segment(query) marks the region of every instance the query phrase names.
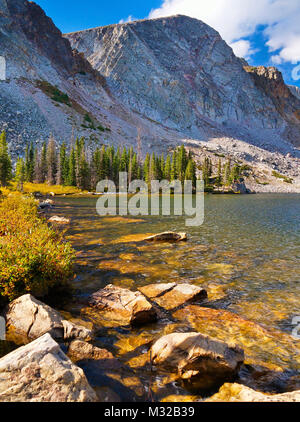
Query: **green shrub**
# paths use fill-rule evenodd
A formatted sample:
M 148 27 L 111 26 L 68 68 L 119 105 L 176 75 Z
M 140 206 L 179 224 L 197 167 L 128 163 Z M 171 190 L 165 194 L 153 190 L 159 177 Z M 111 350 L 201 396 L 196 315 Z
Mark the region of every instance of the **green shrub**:
M 293 183 L 293 179 L 286 176 L 282 175 L 276 171 L 273 171 L 272 174 L 275 177 L 281 179 L 286 183 L 290 183 L 291 184 Z
M 47 95 L 54 101 L 55 101 L 59 103 L 65 104 L 70 107 L 72 107 L 69 96 L 65 93 L 61 91 L 55 86 L 52 85 L 46 81 L 40 80 L 41 81 L 37 81 L 37 86 Z
M 39 218 L 36 201 L 32 198 L 25 198 L 20 195 L 5 198 L 0 204 L 0 297 L 10 301 L 24 294 L 30 293 L 38 297 L 43 297 L 55 289 L 66 288 L 73 273 L 73 263 L 75 254 L 70 244 L 64 241 L 62 236 L 47 225 L 46 221 Z

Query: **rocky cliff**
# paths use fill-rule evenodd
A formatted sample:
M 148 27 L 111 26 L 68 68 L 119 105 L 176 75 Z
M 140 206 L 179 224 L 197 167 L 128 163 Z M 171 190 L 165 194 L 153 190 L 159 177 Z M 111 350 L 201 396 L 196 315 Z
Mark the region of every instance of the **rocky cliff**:
M 127 106 L 160 123 L 183 131 L 193 137 L 206 139 L 212 136 L 212 126 L 218 132 L 235 136 L 252 137 L 254 143 L 258 133 L 270 146 L 279 147 L 282 143 L 281 137 L 300 145 L 299 122 L 300 101 L 293 96 L 283 81 L 281 74 L 275 69 L 258 68 L 258 72 L 243 67 L 245 62 L 237 57 L 216 31 L 201 21 L 184 16 L 173 17 L 127 23 L 83 31 L 66 35 L 73 47 L 83 53 L 94 67 L 105 77 L 112 92 Z M 290 123 L 298 126 L 298 135 L 290 134 Z
M 300 88 L 296 86 L 289 85 L 289 88 L 293 95 L 300 99 Z
M 202 156 L 211 153 L 259 166 L 261 171 L 277 170 L 298 180 L 299 172 L 299 119 L 300 101 L 296 91 L 286 86 L 280 73 L 275 69 L 247 67 L 245 60 L 238 58 L 215 30 L 198 20 L 180 16 L 100 27 L 63 36 L 39 6 L 26 0 L 0 0 L 0 55 L 5 57 L 7 66 L 7 79 L 0 82 L 0 129 L 6 129 L 12 152 L 16 155 L 23 153 L 27 141 L 43 141 L 52 133 L 58 141 L 72 142 L 73 135 L 84 136 L 90 140 L 91 145 L 106 143 L 136 145 L 137 132 L 141 133 L 143 153 L 150 150 L 166 151 L 183 142 Z M 296 189 L 295 185 L 288 188 Z
M 92 67 L 82 54 L 72 49 L 70 44 L 37 4 L 24 0 L 0 0 L 0 55 L 6 59 L 6 81 L 0 81 L 0 129 L 6 129 L 13 155 L 23 154 L 25 146 L 29 141 L 43 142 L 52 133 L 58 141 L 72 141 L 72 136 L 85 136 L 94 144 L 113 142 L 117 144 L 136 142 L 137 128 L 141 127 L 147 141 L 152 125 L 150 121 L 145 120 L 126 109 L 110 92 L 102 75 Z M 164 128 L 153 128 L 149 143 L 155 138 L 166 138 L 168 134 Z M 170 133 L 168 137 L 178 139 L 177 134 Z M 84 119 L 88 113 L 92 121 Z

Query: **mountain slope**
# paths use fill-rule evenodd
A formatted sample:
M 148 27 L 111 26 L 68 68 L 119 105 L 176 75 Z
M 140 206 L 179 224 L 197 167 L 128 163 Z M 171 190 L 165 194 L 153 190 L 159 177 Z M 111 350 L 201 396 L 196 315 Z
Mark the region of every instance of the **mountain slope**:
M 273 75 L 267 72 L 262 75 L 259 87 L 257 82 L 258 76 L 255 71 L 244 68 L 245 61 L 234 56 L 232 49 L 226 44 L 215 30 L 198 20 L 184 16 L 133 22 L 93 29 L 65 35 L 70 41 L 73 47 L 84 54 L 93 66 L 105 77 L 112 92 L 127 106 L 160 123 L 183 131 L 193 138 L 207 139 L 214 135 L 224 134 L 234 137 L 240 137 L 257 145 L 262 145 L 261 137 L 268 149 L 280 149 L 287 140 L 300 146 L 300 101 L 291 94 L 287 87 L 290 97 L 284 104 L 276 104 L 274 99 L 278 94 L 275 89 L 283 83 L 279 77 L 271 79 Z M 299 129 L 291 134 L 289 125 L 294 125 Z
M 90 142 L 91 147 L 105 143 L 136 145 L 138 132 L 141 137 L 143 154 L 150 151 L 166 152 L 183 142 L 202 159 L 209 154 L 247 163 L 272 177 L 273 169 L 295 179 L 294 185 L 276 185 L 275 190 L 300 191 L 300 152 L 295 146 L 299 145 L 299 119 L 300 101 L 295 92 L 288 90 L 277 69 L 252 68 L 242 59 L 237 58 L 215 30 L 197 20 L 181 16 L 116 25 L 84 31 L 63 36 L 39 6 L 26 0 L 0 0 L 0 55 L 5 57 L 7 65 L 7 79 L 0 82 L 0 130 L 6 129 L 11 150 L 15 158 L 24 152 L 25 145 L 30 141 L 43 142 L 52 133 L 58 142 L 72 142 L 75 136 L 85 136 Z M 257 190 L 270 188 L 259 185 Z
M 65 140 L 70 142 L 73 135 L 86 137 L 91 140 L 92 145 L 101 143 L 112 142 L 116 144 L 129 143 L 136 143 L 137 128 L 141 127 L 147 141 L 152 143 L 155 138 L 168 138 L 178 144 L 177 134 L 168 133 L 164 128 L 155 126 L 149 121 L 129 111 L 113 97 L 106 85 L 105 79 L 90 64 L 82 55 L 72 49 L 68 40 L 62 37 L 61 33 L 37 4 L 23 0 L 0 0 L 0 37 L 1 55 L 5 57 L 7 65 L 7 81 L 0 81 L 0 129 L 6 129 L 13 155 L 23 154 L 26 143 L 30 141 L 43 142 L 52 133 L 60 143 Z M 87 114 L 93 120 L 92 125 L 86 118 Z

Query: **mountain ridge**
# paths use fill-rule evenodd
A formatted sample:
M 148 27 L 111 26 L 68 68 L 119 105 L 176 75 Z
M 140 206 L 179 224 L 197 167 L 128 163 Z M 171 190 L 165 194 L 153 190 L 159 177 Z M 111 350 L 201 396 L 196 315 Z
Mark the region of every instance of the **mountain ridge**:
M 15 157 L 24 153 L 25 146 L 29 141 L 44 142 L 52 133 L 59 143 L 64 140 L 72 144 L 75 135 L 86 136 L 92 149 L 95 145 L 113 143 L 117 146 L 136 146 L 138 133 L 141 134 L 143 155 L 150 150 L 158 152 L 167 152 L 183 142 L 197 154 L 206 155 L 210 149 L 215 154 L 246 162 L 270 173 L 274 169 L 297 179 L 299 175 L 299 151 L 297 147 L 297 121 L 292 114 L 298 106 L 299 99 L 278 99 L 277 82 L 285 90 L 286 85 L 278 78 L 262 87 L 257 87 L 252 73 L 243 69 L 247 64 L 244 59 L 237 58 L 218 32 L 201 21 L 180 14 L 173 17 L 116 24 L 72 33 L 64 36 L 39 6 L 26 0 L 0 0 L 0 44 L 7 63 L 7 81 L 0 81 L 0 129 L 6 129 L 11 149 Z M 92 54 L 76 45 L 87 41 Z M 86 114 L 92 120 L 92 124 L 86 124 Z M 297 184 L 283 188 L 298 189 Z M 277 110 L 280 105 L 282 114 Z

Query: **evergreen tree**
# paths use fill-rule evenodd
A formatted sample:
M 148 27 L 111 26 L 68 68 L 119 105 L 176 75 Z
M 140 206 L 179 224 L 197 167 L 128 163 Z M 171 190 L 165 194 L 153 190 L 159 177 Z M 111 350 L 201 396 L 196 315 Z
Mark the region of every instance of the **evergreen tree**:
M 237 164 L 235 164 L 232 169 L 231 172 L 230 177 L 231 183 L 236 182 L 238 182 L 241 176 L 241 167 Z
M 25 177 L 27 182 L 31 182 L 32 183 L 34 179 L 35 155 L 35 149 L 32 142 L 31 143 L 29 147 L 27 144 L 25 155 Z
M 177 180 L 178 175 L 177 170 L 177 152 L 176 149 L 173 153 L 172 161 L 171 172 L 171 181 Z
M 132 158 L 131 165 L 131 181 L 134 180 L 138 179 L 138 162 L 137 155 L 138 154 L 134 153 Z
M 5 187 L 11 179 L 12 177 L 12 167 L 11 160 L 10 156 L 8 152 L 8 148 L 6 140 L 6 134 L 4 130 L 0 136 L 0 184 Z
M 86 158 L 85 150 L 83 148 L 81 151 L 81 156 L 79 160 L 79 167 L 77 183 L 77 187 L 82 190 L 89 190 L 90 186 L 90 176 L 89 165 Z
M 116 185 L 118 185 L 119 181 L 119 176 L 120 158 L 119 149 L 118 149 L 116 154 L 114 155 L 113 162 L 112 170 L 113 180 Z
M 195 189 L 196 185 L 196 171 L 194 162 L 191 158 L 188 162 L 186 169 L 185 176 L 185 180 L 189 180 L 192 181 L 192 184 Z
M 47 148 L 47 183 L 53 186 L 56 182 L 57 165 L 57 161 L 56 144 L 54 139 L 51 135 Z
M 43 183 L 44 181 L 42 176 L 41 159 L 41 153 L 37 150 L 36 149 L 34 164 L 34 182 L 37 183 Z M 25 170 L 25 164 L 23 159 L 24 167 L 24 173 L 26 173 Z
M 149 180 L 149 184 L 152 180 L 156 180 L 158 179 L 158 175 L 157 162 L 155 154 L 153 153 L 151 158 L 150 167 Z
M 218 166 L 218 171 L 216 181 L 216 185 L 219 189 L 222 185 L 222 168 L 221 159 L 219 159 Z
M 68 174 L 66 166 L 67 159 L 66 146 L 63 142 L 60 148 L 58 159 L 57 173 L 56 178 L 56 183 L 59 185 L 66 185 L 67 175 Z
M 231 184 L 231 160 L 229 159 L 226 163 L 224 169 L 224 184 L 227 186 Z
M 25 179 L 26 173 L 25 168 L 25 164 L 23 158 L 18 158 L 17 165 L 16 163 L 16 168 L 15 179 L 17 183 L 17 189 L 22 192 L 23 192 L 23 186 Z
M 144 178 L 145 182 L 149 185 L 151 181 L 150 176 L 150 157 L 149 153 L 147 153 L 144 164 Z
M 47 146 L 45 142 L 44 141 L 42 148 L 40 159 L 40 179 L 39 177 L 40 183 L 45 183 L 45 182 L 47 178 Z
M 128 169 L 128 159 L 127 154 L 126 147 L 124 147 L 123 152 L 121 156 L 119 168 L 119 172 L 126 172 Z
M 68 173 L 67 184 L 69 186 L 76 186 L 76 163 L 75 150 L 76 149 L 72 148 L 69 157 Z
M 206 188 L 210 185 L 209 172 L 210 172 L 209 167 L 209 162 L 208 158 L 205 158 L 202 167 L 202 175 L 204 183 L 205 188 Z
M 179 180 L 183 183 L 184 182 L 185 174 L 187 163 L 187 156 L 186 151 L 184 145 L 182 145 L 179 149 L 177 156 L 177 166 L 176 164 L 177 172 L 177 176 Z
M 165 162 L 164 154 L 162 153 L 160 158 L 159 169 L 159 180 L 165 179 L 164 178 Z
M 171 158 L 168 154 L 166 161 L 164 169 L 164 176 L 163 176 L 165 180 L 171 181 Z

